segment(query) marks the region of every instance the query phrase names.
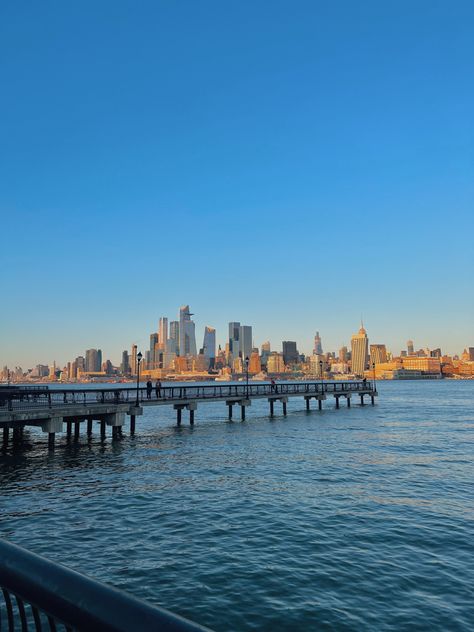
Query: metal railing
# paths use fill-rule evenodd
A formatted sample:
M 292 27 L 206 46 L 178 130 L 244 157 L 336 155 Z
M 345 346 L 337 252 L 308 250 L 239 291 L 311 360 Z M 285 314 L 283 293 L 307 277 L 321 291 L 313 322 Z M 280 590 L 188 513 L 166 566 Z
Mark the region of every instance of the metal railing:
M 179 386 L 163 386 L 159 388 L 154 387 L 150 390 L 141 385 L 138 390 L 138 402 L 170 402 L 184 400 L 210 400 L 215 399 L 257 397 L 284 395 L 294 395 L 341 394 L 357 392 L 371 393 L 374 389 L 372 383 L 362 381 L 310 382 L 284 382 L 255 384 L 255 383 L 226 384 Z M 71 389 L 31 390 L 26 387 L 19 391 L 0 396 L 0 411 L 8 411 L 44 408 L 64 408 L 70 405 L 81 405 L 86 406 L 132 404 L 137 400 L 137 387 L 103 389 Z
M 3 597 L 0 607 L 0 630 L 26 632 L 30 630 L 55 632 L 59 630 L 93 632 L 155 632 L 159 631 L 174 632 L 203 632 L 207 629 L 167 611 L 137 599 L 128 594 L 101 583 L 5 541 L 0 539 L 0 587 Z

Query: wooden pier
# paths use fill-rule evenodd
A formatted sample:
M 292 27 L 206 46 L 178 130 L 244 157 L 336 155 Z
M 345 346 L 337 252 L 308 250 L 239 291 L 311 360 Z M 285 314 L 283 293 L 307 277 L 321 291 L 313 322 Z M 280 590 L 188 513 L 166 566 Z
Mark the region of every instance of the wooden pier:
M 176 413 L 177 426 L 181 425 L 183 409 L 189 412 L 189 423 L 194 424 L 198 405 L 210 402 L 224 402 L 228 409 L 228 419 L 232 420 L 235 405 L 240 411 L 241 421 L 246 420 L 246 411 L 255 399 L 267 399 L 271 418 L 275 413 L 275 404 L 281 404 L 283 416 L 287 414 L 288 398 L 301 397 L 305 399 L 306 411 L 310 410 L 311 399 L 316 400 L 320 411 L 329 395 L 335 399 L 335 407 L 339 408 L 342 397 L 349 408 L 353 397 L 360 397 L 360 404 L 364 406 L 366 396 L 374 405 L 377 394 L 375 385 L 363 380 L 358 381 L 323 381 L 313 382 L 301 381 L 270 383 L 255 383 L 165 386 L 148 390 L 144 386 L 121 388 L 59 389 L 20 387 L 4 388 L 0 390 L 0 429 L 3 435 L 3 446 L 7 445 L 12 431 L 13 442 L 21 442 L 24 428 L 28 426 L 39 427 L 47 434 L 50 448 L 54 448 L 56 434 L 66 431 L 67 435 L 79 439 L 81 424 L 85 425 L 88 437 L 92 435 L 94 421 L 100 422 L 100 439 L 105 440 L 107 427 L 112 428 L 112 438 L 119 438 L 127 416 L 129 420 L 130 435 L 134 435 L 136 430 L 136 418 L 142 414 L 146 406 L 172 406 Z

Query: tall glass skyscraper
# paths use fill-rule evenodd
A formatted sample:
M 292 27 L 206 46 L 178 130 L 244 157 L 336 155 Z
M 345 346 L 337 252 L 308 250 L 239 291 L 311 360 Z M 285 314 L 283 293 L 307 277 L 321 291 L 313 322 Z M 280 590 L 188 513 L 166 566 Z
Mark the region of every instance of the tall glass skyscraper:
M 252 343 L 252 326 L 240 326 L 240 351 L 242 359 L 245 360 L 246 357 L 250 358 L 252 351 L 253 346 Z
M 215 363 L 216 351 L 216 329 L 209 326 L 205 327 L 203 346 L 203 352 L 204 356 L 208 359 L 208 367 L 213 367 Z
M 192 314 L 190 312 L 189 305 L 186 305 L 180 308 L 179 319 L 179 352 L 182 357 L 189 355 L 193 356 L 197 355 L 195 332 L 195 324 L 191 319 Z

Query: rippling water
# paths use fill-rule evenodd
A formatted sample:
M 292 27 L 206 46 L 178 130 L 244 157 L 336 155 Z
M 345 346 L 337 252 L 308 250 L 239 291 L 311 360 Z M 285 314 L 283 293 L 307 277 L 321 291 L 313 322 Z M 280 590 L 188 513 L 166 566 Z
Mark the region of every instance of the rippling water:
M 474 445 L 474 382 L 381 382 L 378 405 L 335 409 L 333 400 L 325 401 L 325 410 L 305 413 L 303 399 L 290 399 L 287 417 L 268 418 L 267 402 L 253 402 L 245 422 L 227 422 L 224 403 L 200 405 L 193 429 L 183 414 L 183 427 L 175 428 L 175 413 L 169 408 L 151 408 L 137 421 L 137 436 L 101 445 L 96 427 L 92 442 L 82 434 L 79 443 L 61 438 L 54 453 L 47 454 L 46 436 L 31 430 L 24 450 L 3 452 L 0 457 L 0 536 L 218 630 L 466 630 L 474 628 L 474 510 L 473 467 Z

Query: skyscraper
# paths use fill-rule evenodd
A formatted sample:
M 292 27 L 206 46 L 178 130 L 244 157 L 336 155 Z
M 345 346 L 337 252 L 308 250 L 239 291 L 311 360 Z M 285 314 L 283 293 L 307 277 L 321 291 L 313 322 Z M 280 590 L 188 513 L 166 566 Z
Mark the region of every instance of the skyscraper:
M 137 345 L 133 343 L 131 350 L 131 363 L 130 361 L 131 366 L 130 366 L 132 374 L 135 375 L 137 374 Z
M 168 338 L 168 317 L 161 317 L 159 320 L 158 337 L 158 343 L 165 349 Z
M 102 353 L 100 349 L 87 349 L 85 357 L 85 372 L 97 372 L 101 371 L 102 359 Z
M 409 356 L 412 355 L 414 355 L 414 343 L 412 340 L 408 340 L 407 343 L 407 351 Z
M 156 364 L 155 354 L 156 346 L 158 342 L 158 335 L 157 333 L 153 333 L 151 334 L 150 335 L 150 345 L 149 350 L 150 352 L 149 359 L 150 357 L 148 369 L 152 369 L 156 368 L 155 364 Z
M 207 368 L 213 367 L 215 363 L 216 351 L 216 329 L 209 326 L 205 327 L 203 346 L 203 354 L 208 360 L 207 364 Z
M 248 357 L 249 359 L 252 352 L 253 345 L 252 342 L 252 326 L 240 326 L 239 336 L 240 354 L 243 360 Z
M 292 341 L 283 341 L 282 346 L 283 354 L 283 358 L 285 365 L 288 365 L 297 363 L 299 359 L 299 356 L 296 342 Z
M 371 363 L 375 363 L 376 365 L 387 362 L 387 356 L 386 345 L 382 344 L 370 344 L 370 359 Z
M 120 372 L 125 375 L 126 374 L 130 373 L 129 359 L 129 355 L 126 349 L 122 353 L 122 360 L 120 368 Z
M 179 321 L 171 321 L 169 325 L 169 335 L 170 345 L 169 352 L 172 353 L 179 354 Z
M 316 355 L 322 355 L 323 353 L 321 338 L 320 339 L 319 331 L 317 331 L 315 336 L 314 339 L 314 347 L 313 354 Z
M 343 363 L 347 362 L 348 356 L 348 351 L 346 346 L 344 344 L 339 350 L 338 355 L 339 358 L 339 362 Z
M 353 335 L 351 339 L 351 347 L 352 371 L 355 375 L 362 376 L 368 365 L 368 339 L 366 331 L 362 325 L 358 333 Z
M 192 314 L 190 312 L 188 304 L 180 308 L 179 319 L 179 350 L 180 356 L 188 356 L 186 355 L 196 356 L 197 354 L 195 334 L 195 324 L 191 319 Z
M 232 354 L 234 358 L 239 357 L 240 353 L 240 322 L 229 322 L 229 350 L 231 354 Z

